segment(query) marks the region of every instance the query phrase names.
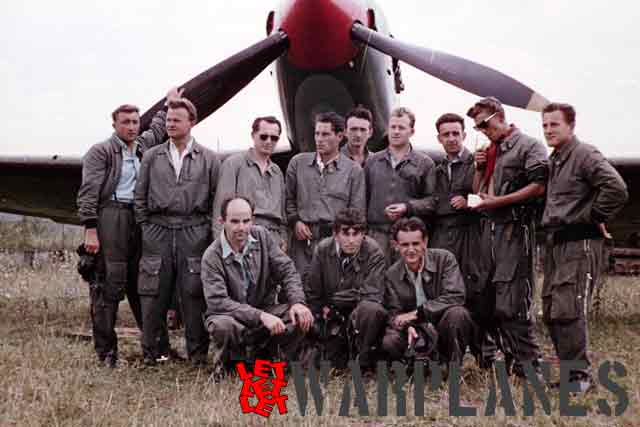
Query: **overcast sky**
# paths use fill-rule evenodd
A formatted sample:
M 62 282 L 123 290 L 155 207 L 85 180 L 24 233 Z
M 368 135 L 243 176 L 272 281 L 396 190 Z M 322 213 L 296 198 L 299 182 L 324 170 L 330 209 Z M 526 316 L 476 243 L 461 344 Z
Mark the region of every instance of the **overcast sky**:
M 2 2 L 0 10 L 0 61 L 1 101 L 0 111 L 5 137 L 0 138 L 0 154 L 82 154 L 92 144 L 111 134 L 110 110 L 123 102 L 136 103 L 144 110 L 164 95 L 171 85 L 182 83 L 209 67 L 264 37 L 266 16 L 276 3 L 263 0 L 229 2 L 214 0 L 188 1 L 138 0 L 65 1 L 24 0 Z M 379 0 L 395 38 L 462 56 L 490 66 L 520 80 L 549 99 L 574 103 L 578 112 L 577 135 L 597 145 L 608 156 L 640 156 L 640 29 L 640 7 L 631 1 L 595 1 L 539 0 L 531 3 L 501 0 L 415 1 Z M 224 150 L 249 146 L 250 121 L 255 115 L 272 114 L 282 117 L 272 76 L 266 70 L 241 93 L 193 131 L 199 141 L 215 149 L 218 140 Z M 436 145 L 433 123 L 442 112 L 464 112 L 478 98 L 402 64 L 406 90 L 398 101 L 417 112 L 415 143 L 420 146 Z M 508 119 L 533 136 L 543 139 L 539 114 L 509 108 Z M 477 135 L 471 129 L 466 144 L 472 148 Z

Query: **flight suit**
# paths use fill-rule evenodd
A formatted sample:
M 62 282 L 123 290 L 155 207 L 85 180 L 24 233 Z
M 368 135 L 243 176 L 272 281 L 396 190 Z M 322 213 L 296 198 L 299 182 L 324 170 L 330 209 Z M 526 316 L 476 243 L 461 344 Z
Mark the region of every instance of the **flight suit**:
M 475 322 L 482 330 L 478 335 L 479 341 L 472 344 L 472 352 L 478 357 L 482 356 L 481 362 L 491 362 L 495 357 L 496 346 L 491 335 L 496 335 L 493 326 L 493 305 L 487 281 L 490 270 L 489 258 L 485 255 L 490 253 L 490 247 L 481 239 L 480 214 L 466 209 L 455 209 L 451 204 L 451 199 L 456 196 L 466 197 L 473 192 L 473 179 L 475 172 L 473 156 L 464 146 L 455 160 L 449 161 L 446 156 L 436 166 L 436 181 L 434 194 L 437 202 L 432 229 L 429 236 L 428 247 L 448 250 L 454 254 L 465 282 L 466 292 L 465 306 L 470 311 Z M 491 332 L 488 336 L 487 331 Z
M 292 320 L 289 316 L 289 308 L 296 303 L 305 304 L 304 294 L 300 277 L 292 261 L 282 250 L 267 230 L 259 226 L 253 226 L 241 257 L 234 253 L 227 242 L 223 232 L 206 250 L 202 259 L 202 277 L 203 289 L 206 301 L 206 325 L 216 349 L 216 360 L 226 363 L 246 357 L 244 351 L 247 344 L 247 333 L 263 327 L 260 318 L 262 312 L 267 312 L 281 318 L 286 325 L 286 332 L 272 338 L 264 337 L 270 344 L 279 346 L 283 354 L 290 360 L 297 360 L 296 351 L 304 336 L 300 329 L 292 327 Z M 287 298 L 287 303 L 279 303 L 276 296 L 280 285 Z
M 532 309 L 535 283 L 533 260 L 535 244 L 536 201 L 529 201 L 521 205 L 512 205 L 498 209 L 486 211 L 486 217 L 481 224 L 484 243 L 491 249 L 485 253 L 491 265 L 491 272 L 487 286 L 491 286 L 491 296 L 495 298 L 493 314 L 499 332 L 501 349 L 509 363 L 514 362 L 514 373 L 523 377 L 522 362 L 528 361 L 536 364 L 539 357 L 539 347 L 536 341 Z M 512 131 L 498 146 L 495 168 L 487 192 L 500 196 L 516 192 L 531 183 L 545 184 L 548 173 L 547 153 L 545 148 L 539 141 L 522 133 L 512 125 Z
M 405 216 L 419 216 L 428 225 L 435 210 L 435 198 L 433 194 L 435 187 L 435 165 L 431 158 L 413 149 L 393 168 L 390 154 L 388 149 L 371 155 L 367 161 L 365 168 L 365 172 L 367 195 L 367 213 L 368 233 L 379 245 L 385 254 L 387 266 L 395 260 L 395 255 L 390 243 L 391 238 L 390 233 L 392 222 L 386 217 L 384 210 L 389 205 L 397 203 L 406 203 L 408 210 Z
M 222 164 L 218 181 L 218 189 L 214 203 L 213 226 L 214 236 L 218 236 L 223 227 L 217 220 L 221 214 L 220 210 L 223 201 L 230 196 L 241 196 L 248 197 L 254 204 L 254 222 L 268 229 L 279 244 L 288 241 L 287 233 L 285 203 L 285 191 L 284 176 L 277 163 L 271 162 L 263 175 L 255 159 L 254 149 L 250 148 L 247 152 L 234 154 L 226 159 Z
M 604 265 L 603 252 L 604 240 L 597 224 L 609 221 L 622 209 L 628 197 L 626 185 L 618 173 L 595 147 L 581 142 L 576 137 L 550 156 L 549 176 L 546 204 L 542 220 L 542 224 L 547 234 L 547 244 L 545 254 L 545 275 L 542 292 L 543 318 L 553 342 L 559 360 L 577 360 L 589 363 L 587 352 L 588 338 L 587 315 L 594 289 L 600 283 Z M 590 377 L 589 370 L 576 370 L 569 375 L 573 381 Z
M 365 237 L 357 254 L 351 256 L 341 255 L 336 239 L 332 237 L 323 240 L 317 245 L 308 275 L 304 285 L 305 295 L 308 305 L 317 318 L 325 307 L 336 310 L 352 324 L 355 330 L 355 348 L 358 354 L 351 355 L 354 359 L 357 355 L 361 368 L 375 366 L 375 350 L 379 349 L 381 336 L 387 320 L 386 311 L 382 305 L 384 294 L 384 280 L 385 260 L 383 252 L 373 238 Z M 348 343 L 338 338 L 326 342 L 327 358 L 341 366 L 346 366 L 347 347 Z
M 142 347 L 145 358 L 155 359 L 161 352 L 158 341 L 174 291 L 177 290 L 184 320 L 187 355 L 194 363 L 203 363 L 206 359 L 209 343 L 203 320 L 205 305 L 200 276 L 201 256 L 212 240 L 211 227 L 212 208 L 219 170 L 219 160 L 213 152 L 194 141 L 183 161 L 178 179 L 172 162 L 169 146 L 172 142 L 167 142 L 150 150 L 143 159 L 139 179 L 136 186 L 135 205 L 136 220 L 142 227 L 142 257 L 140 261 L 140 273 L 138 288 L 142 303 L 143 321 Z
M 453 253 L 442 249 L 427 249 L 422 270 L 417 278 L 410 273 L 403 259 L 399 260 L 390 267 L 385 276 L 386 293 L 384 302 L 389 314 L 389 322 L 382 343 L 382 347 L 392 360 L 398 360 L 402 358 L 408 346 L 407 327 L 397 328 L 390 323 L 396 315 L 418 310 L 418 320 L 415 324 L 416 329 L 428 329 L 437 333 L 436 338 L 440 362 L 447 362 L 461 363 L 467 346 L 473 339 L 476 327 L 468 310 L 464 307 L 465 299 L 465 285 Z M 427 301 L 418 307 L 417 302 L 417 286 L 421 286 Z
M 289 253 L 304 281 L 316 245 L 321 239 L 332 235 L 331 226 L 337 213 L 346 208 L 356 208 L 364 211 L 366 206 L 364 172 L 358 164 L 340 153 L 336 159 L 325 166 L 321 173 L 317 163 L 317 152 L 299 154 L 293 157 L 288 166 L 286 176 L 286 210 L 288 222 L 292 229 L 291 244 Z M 311 230 L 313 238 L 309 240 L 298 240 L 295 235 L 295 225 L 298 220 L 304 222 Z
M 142 329 L 142 319 L 139 297 L 137 291 L 138 265 L 140 254 L 140 231 L 135 221 L 133 207 L 133 200 L 118 201 L 115 195 L 122 174 L 124 144 L 114 133 L 110 138 L 91 147 L 83 159 L 82 182 L 77 195 L 78 215 L 86 229 L 96 228 L 100 245 L 96 267 L 96 281 L 92 288 L 90 296 L 94 345 L 100 361 L 108 356 L 117 360 L 117 336 L 114 329 L 116 324 L 119 302 L 126 296 L 138 327 Z M 136 155 L 138 159 L 150 148 L 162 142 L 165 132 L 165 112 L 161 110 L 153 118 L 149 129 L 136 138 Z

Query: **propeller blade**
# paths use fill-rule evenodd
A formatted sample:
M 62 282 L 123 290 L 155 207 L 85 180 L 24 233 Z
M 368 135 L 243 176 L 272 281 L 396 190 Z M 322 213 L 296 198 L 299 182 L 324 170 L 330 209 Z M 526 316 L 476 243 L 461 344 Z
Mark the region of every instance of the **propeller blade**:
M 223 105 L 240 91 L 271 63 L 287 50 L 289 44 L 287 35 L 282 32 L 275 32 L 274 34 L 217 64 L 180 86 L 184 89 L 183 96 L 193 102 L 198 111 L 198 122 L 203 120 Z M 141 116 L 141 131 L 147 130 L 156 112 L 164 107 L 165 99 L 164 97 Z
M 498 71 L 480 64 L 452 55 L 434 50 L 417 46 L 402 42 L 374 31 L 358 23 L 354 23 L 351 34 L 353 38 L 380 51 L 409 64 L 437 78 L 471 93 L 484 97 L 493 96 L 497 98 L 503 103 L 516 107 L 540 112 L 549 101 L 525 85 L 514 79 Z

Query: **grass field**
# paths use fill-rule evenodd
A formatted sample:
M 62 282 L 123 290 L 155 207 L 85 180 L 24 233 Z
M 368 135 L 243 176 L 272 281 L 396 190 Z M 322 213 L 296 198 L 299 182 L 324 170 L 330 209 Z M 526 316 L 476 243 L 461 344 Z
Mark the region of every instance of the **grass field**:
M 407 417 L 358 417 L 356 408 L 352 408 L 349 417 L 338 417 L 344 379 L 333 379 L 326 390 L 325 413 L 318 418 L 311 402 L 305 417 L 299 416 L 293 385 L 287 386 L 289 414 L 281 415 L 275 410 L 267 421 L 256 415 L 242 415 L 238 401 L 241 384 L 238 380 L 229 380 L 220 384 L 210 383 L 208 370 L 192 368 L 189 364 L 177 362 L 147 369 L 141 365 L 141 352 L 137 339 L 123 339 L 120 343 L 121 363 L 115 371 L 97 365 L 91 342 L 68 337 L 65 332 L 88 325 L 88 289 L 75 272 L 74 263 L 49 263 L 35 270 L 14 265 L 0 254 L 0 392 L 0 426 L 26 425 L 95 426 L 154 425 L 230 426 L 234 425 L 373 426 L 393 425 L 402 426 L 424 425 L 443 426 L 640 426 L 640 277 L 613 277 L 608 280 L 602 312 L 590 321 L 591 356 L 594 367 L 606 360 L 618 361 L 628 369 L 626 378 L 611 378 L 626 389 L 630 404 L 622 418 L 606 417 L 598 412 L 597 399 L 606 399 L 612 408 L 617 402 L 613 395 L 603 387 L 571 402 L 587 406 L 588 417 L 573 418 L 559 416 L 557 392 L 552 392 L 552 416 L 543 415 L 539 404 L 534 417 L 522 417 L 522 392 L 519 384 L 511 383 L 517 412 L 516 417 L 506 417 L 500 406 L 495 417 L 454 418 L 448 416 L 448 396 L 446 388 L 425 392 L 425 417 L 413 417 L 413 390 L 407 390 Z M 488 394 L 485 378 L 469 358 L 465 362 L 464 379 L 461 394 L 463 404 L 473 406 L 482 414 Z M 538 322 L 538 336 L 547 357 L 552 355 L 550 340 Z M 376 414 L 376 386 L 372 384 L 367 387 L 369 410 Z M 121 326 L 135 326 L 125 302 L 121 306 Z M 395 398 L 389 390 L 389 414 L 395 414 Z M 183 351 L 184 343 L 180 336 L 173 336 L 174 346 Z

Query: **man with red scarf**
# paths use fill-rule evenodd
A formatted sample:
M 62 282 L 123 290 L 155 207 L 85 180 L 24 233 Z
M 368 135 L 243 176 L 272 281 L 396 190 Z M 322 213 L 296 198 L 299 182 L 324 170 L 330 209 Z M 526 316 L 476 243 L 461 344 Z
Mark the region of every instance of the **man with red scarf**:
M 500 339 L 499 343 L 509 367 L 514 362 L 512 373 L 524 377 L 523 363 L 531 363 L 536 367 L 539 354 L 539 348 L 535 337 L 532 313 L 535 280 L 533 267 L 534 229 L 536 204 L 544 194 L 548 172 L 547 151 L 541 142 L 523 133 L 514 125 L 506 121 L 505 112 L 499 100 L 490 96 L 479 101 L 466 113 L 474 120 L 476 130 L 484 133 L 491 142 L 489 149 L 477 151 L 474 156 L 476 167 L 474 179 L 474 190 L 483 199 L 474 209 L 483 213 L 482 238 L 489 251 L 484 255 L 490 257 L 491 269 L 488 282 L 491 291 L 488 303 L 493 305 L 493 315 Z

